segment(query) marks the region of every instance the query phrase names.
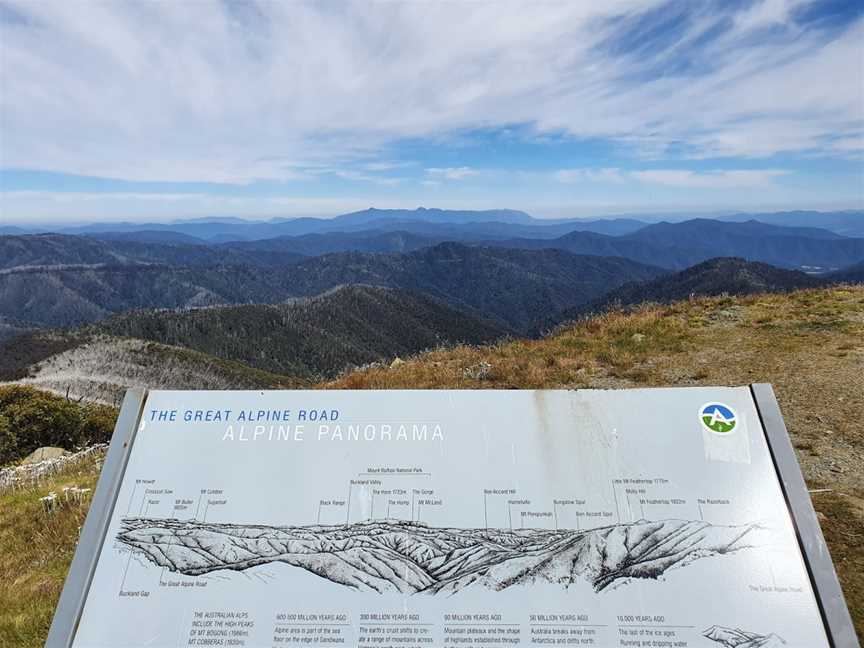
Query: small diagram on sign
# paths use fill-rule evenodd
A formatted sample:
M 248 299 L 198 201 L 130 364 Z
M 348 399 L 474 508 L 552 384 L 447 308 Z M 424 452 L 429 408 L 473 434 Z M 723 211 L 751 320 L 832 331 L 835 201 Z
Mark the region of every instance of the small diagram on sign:
M 587 582 L 597 591 L 622 586 L 635 579 L 660 579 L 668 570 L 683 568 L 705 557 L 730 554 L 766 544 L 766 529 L 756 523 L 730 527 L 689 520 L 639 521 L 584 530 L 554 529 L 436 528 L 422 523 L 388 519 L 338 525 L 268 526 L 126 517 L 116 538 L 122 547 L 140 555 L 151 564 L 192 577 L 222 570 L 242 571 L 264 564 L 283 563 L 301 568 L 336 584 L 362 591 L 438 594 L 451 594 L 473 586 L 498 591 L 517 585 L 549 583 L 567 587 L 578 582 Z
M 737 628 L 732 628 L 714 625 L 703 632 L 703 636 L 717 643 L 724 648 L 780 648 L 787 645 L 785 640 L 775 634 L 762 635 L 752 632 L 744 631 Z

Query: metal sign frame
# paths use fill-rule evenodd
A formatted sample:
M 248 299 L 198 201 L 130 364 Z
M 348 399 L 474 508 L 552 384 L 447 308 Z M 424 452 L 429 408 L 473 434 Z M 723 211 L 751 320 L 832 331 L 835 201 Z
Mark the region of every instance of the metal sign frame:
M 770 383 L 750 384 L 750 391 L 762 424 L 768 446 L 793 525 L 829 641 L 833 648 L 861 648 L 826 544 L 774 392 Z M 142 389 L 130 389 L 125 395 L 107 454 L 45 644 L 46 648 L 71 648 L 109 525 L 138 427 L 147 392 Z
M 766 383 L 750 385 L 754 401 L 761 420 L 764 432 L 798 540 L 829 640 L 835 648 L 860 648 L 854 627 L 826 544 L 772 386 Z

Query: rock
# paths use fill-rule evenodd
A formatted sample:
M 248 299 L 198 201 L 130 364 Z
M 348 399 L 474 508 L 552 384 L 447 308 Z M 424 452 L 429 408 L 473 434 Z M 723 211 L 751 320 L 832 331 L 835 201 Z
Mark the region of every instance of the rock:
M 50 459 L 55 459 L 66 456 L 72 453 L 62 448 L 56 447 L 41 447 L 36 450 L 25 458 L 21 463 L 28 464 L 36 463 Z
M 491 365 L 486 362 L 482 362 L 463 369 L 463 373 L 464 377 L 476 380 L 482 380 L 487 378 L 491 371 Z

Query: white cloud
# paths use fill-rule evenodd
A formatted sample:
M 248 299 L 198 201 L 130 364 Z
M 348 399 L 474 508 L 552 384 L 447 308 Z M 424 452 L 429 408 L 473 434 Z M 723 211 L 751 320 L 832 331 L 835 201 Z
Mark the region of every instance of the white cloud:
M 564 169 L 556 171 L 553 175 L 558 182 L 569 184 L 588 182 L 593 183 L 621 183 L 625 181 L 625 175 L 619 168 L 601 168 L 597 169 L 585 168 L 577 168 L 575 169 Z
M 685 169 L 658 169 L 625 171 L 617 168 L 579 168 L 558 170 L 551 175 L 556 181 L 566 184 L 622 184 L 634 181 L 646 184 L 652 184 L 691 189 L 712 189 L 764 187 L 771 185 L 776 178 L 788 174 L 788 171 L 779 169 L 753 169 L 696 171 Z
M 774 169 L 768 170 L 728 170 L 697 172 L 689 170 L 667 169 L 660 170 L 647 170 L 630 172 L 631 176 L 640 182 L 686 188 L 725 189 L 762 187 L 770 185 L 775 179 L 788 173 L 787 171 Z
M 378 197 L 373 201 L 361 195 L 338 197 L 302 197 L 286 195 L 264 197 L 225 196 L 208 193 L 149 193 L 133 192 L 101 193 L 37 191 L 10 191 L 2 194 L 2 204 L 10 217 L 0 219 L 3 225 L 44 226 L 91 222 L 117 222 L 118 218 L 144 222 L 161 222 L 187 218 L 241 215 L 248 218 L 296 217 L 303 216 L 326 217 L 374 207 L 414 209 L 424 202 L 416 198 L 396 196 Z M 582 200 L 577 204 L 560 196 L 532 194 L 529 198 L 510 198 L 504 203 L 499 196 L 473 197 L 455 197 L 443 192 L 435 196 L 435 206 L 446 209 L 495 209 L 505 205 L 510 208 L 527 210 L 535 216 L 560 218 L 580 216 L 594 218 L 610 215 L 653 213 L 715 214 L 719 211 L 808 209 L 829 210 L 860 208 L 861 196 L 840 196 L 830 200 L 815 198 L 804 189 L 796 194 L 784 188 L 773 191 L 755 189 L 760 199 L 755 202 L 742 191 L 718 192 L 709 205 L 701 201 L 695 190 L 683 189 L 676 197 L 654 200 L 641 197 L 635 202 L 622 201 L 618 196 L 600 196 Z
M 466 166 L 461 167 L 439 168 L 427 168 L 426 172 L 429 176 L 451 180 L 460 180 L 479 175 L 479 171 Z
M 334 170 L 336 176 L 346 180 L 354 181 L 367 182 L 383 186 L 397 186 L 401 179 L 377 175 L 372 175 L 367 173 L 347 170 Z
M 689 156 L 770 156 L 784 151 L 849 155 L 842 142 L 860 141 L 864 116 L 864 20 L 836 32 L 795 27 L 789 2 L 766 0 L 731 16 L 724 3 L 709 6 L 721 16 L 700 8 L 670 43 L 639 42 L 638 52 L 612 46 L 634 39 L 631 22 L 618 20 L 660 6 L 659 0 L 553 3 L 348 3 L 335 10 L 326 3 L 127 2 L 91 3 L 10 1 L 5 20 L 0 19 L 1 165 L 132 180 L 246 183 L 261 179 L 302 181 L 343 170 L 385 171 L 367 165 L 387 164 L 387 147 L 404 138 L 435 138 L 472 129 L 528 124 L 538 136 L 556 132 L 579 138 L 610 138 L 646 156 L 663 157 L 671 146 Z M 768 24 L 782 27 L 756 39 L 752 31 Z M 723 35 L 713 40 L 703 36 L 719 29 Z
M 119 213 L 125 218 L 147 221 L 160 221 L 207 216 L 228 216 L 247 215 L 251 217 L 300 216 L 328 216 L 364 209 L 370 206 L 369 200 L 359 197 L 332 198 L 285 196 L 226 196 L 207 193 L 73 192 L 35 191 L 6 191 L 2 195 L 3 207 L 10 215 L 29 214 L 29 218 L 18 217 L 9 221 L 24 224 L 47 222 L 67 222 L 71 220 L 117 222 Z M 374 205 L 383 208 L 409 206 L 403 200 L 377 200 Z
M 739 12 L 735 17 L 735 26 L 742 30 L 751 30 L 778 25 L 789 25 L 793 10 L 797 7 L 814 0 L 760 0 L 751 6 Z

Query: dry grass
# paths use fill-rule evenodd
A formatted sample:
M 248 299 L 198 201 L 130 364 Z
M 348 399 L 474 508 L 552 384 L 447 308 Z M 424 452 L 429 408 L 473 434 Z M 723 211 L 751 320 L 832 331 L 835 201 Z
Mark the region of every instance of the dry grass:
M 482 348 L 463 347 L 424 354 L 391 368 L 372 368 L 346 375 L 321 387 L 362 389 L 443 388 L 490 389 L 576 388 L 613 388 L 680 385 L 740 385 L 755 382 L 773 383 L 803 471 L 811 488 L 830 488 L 830 493 L 813 496 L 859 634 L 864 635 L 864 416 L 864 286 L 800 291 L 785 295 L 695 299 L 666 306 L 645 306 L 628 313 L 615 312 L 568 326 L 538 341 L 515 341 Z
M 94 488 L 98 474 L 94 461 L 90 459 L 66 470 L 38 486 L 0 494 L 0 616 L 0 648 L 35 648 L 43 645 L 76 545 L 80 528 L 84 523 L 87 507 L 63 502 L 53 514 L 43 513 L 39 498 L 51 491 L 61 494 L 64 486 L 77 486 L 83 488 Z

